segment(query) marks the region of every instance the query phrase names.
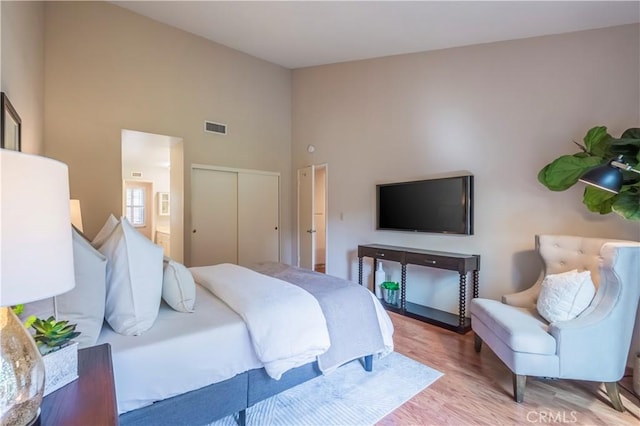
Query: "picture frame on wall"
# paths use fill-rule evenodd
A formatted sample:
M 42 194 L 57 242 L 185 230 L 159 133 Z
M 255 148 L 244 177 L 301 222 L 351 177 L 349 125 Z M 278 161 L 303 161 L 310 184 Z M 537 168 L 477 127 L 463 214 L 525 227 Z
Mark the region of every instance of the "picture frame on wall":
M 2 92 L 1 95 L 0 131 L 0 148 L 13 150 L 17 151 L 21 151 L 21 119 L 4 92 Z

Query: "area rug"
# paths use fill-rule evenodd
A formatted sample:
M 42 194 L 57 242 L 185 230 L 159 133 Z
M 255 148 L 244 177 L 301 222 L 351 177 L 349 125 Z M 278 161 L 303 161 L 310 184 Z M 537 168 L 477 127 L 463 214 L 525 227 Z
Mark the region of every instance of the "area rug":
M 441 377 L 442 373 L 398 353 L 394 352 L 384 358 L 374 361 L 374 372 L 365 372 L 360 361 L 354 361 L 341 367 L 334 373 L 318 377 L 259 403 L 247 409 L 247 426 L 270 426 L 337 425 L 341 426 L 354 425 L 372 425 L 407 401 Z M 229 416 L 211 424 L 211 426 L 237 426 L 235 416 Z

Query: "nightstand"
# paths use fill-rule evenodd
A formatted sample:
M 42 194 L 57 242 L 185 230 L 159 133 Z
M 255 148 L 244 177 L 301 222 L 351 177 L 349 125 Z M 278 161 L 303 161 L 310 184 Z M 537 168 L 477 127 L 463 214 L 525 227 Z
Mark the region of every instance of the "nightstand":
M 41 412 L 39 423 L 42 426 L 54 425 L 59 426 L 105 426 L 118 425 L 118 416 L 110 344 L 103 344 L 78 350 L 78 372 L 79 378 L 45 397 L 41 405 Z

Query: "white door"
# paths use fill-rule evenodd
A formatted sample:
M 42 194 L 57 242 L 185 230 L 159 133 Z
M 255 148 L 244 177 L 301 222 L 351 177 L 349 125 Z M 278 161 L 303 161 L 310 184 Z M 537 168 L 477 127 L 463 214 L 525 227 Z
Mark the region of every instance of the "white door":
M 279 176 L 271 174 L 251 173 L 238 173 L 238 265 L 247 266 L 255 262 L 268 261 L 278 262 L 280 258 L 279 253 Z
M 193 168 L 192 174 L 191 215 L 192 219 L 191 240 L 191 266 L 203 266 L 224 263 L 238 263 L 238 174 L 234 172 Z
M 315 262 L 315 232 L 316 234 L 314 215 L 314 166 L 298 169 L 298 267 L 314 270 Z

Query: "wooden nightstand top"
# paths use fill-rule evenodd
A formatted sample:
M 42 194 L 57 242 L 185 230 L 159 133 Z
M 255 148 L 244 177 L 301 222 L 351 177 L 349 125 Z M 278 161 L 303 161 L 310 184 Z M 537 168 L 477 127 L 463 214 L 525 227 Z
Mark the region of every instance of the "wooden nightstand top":
M 105 426 L 118 425 L 118 415 L 111 355 L 111 349 L 109 343 L 82 349 L 78 351 L 78 379 L 44 397 L 41 407 L 40 425 L 45 426 L 53 425 L 60 426 L 88 426 Z

